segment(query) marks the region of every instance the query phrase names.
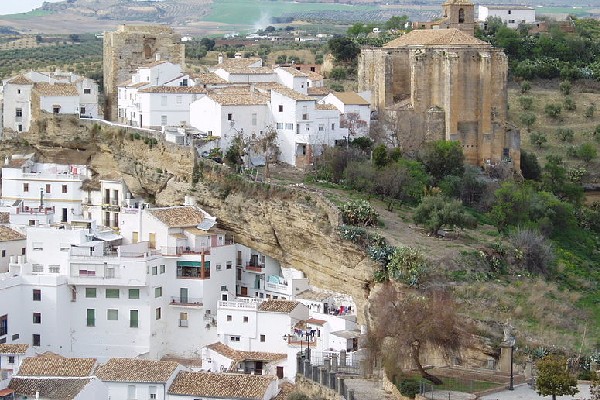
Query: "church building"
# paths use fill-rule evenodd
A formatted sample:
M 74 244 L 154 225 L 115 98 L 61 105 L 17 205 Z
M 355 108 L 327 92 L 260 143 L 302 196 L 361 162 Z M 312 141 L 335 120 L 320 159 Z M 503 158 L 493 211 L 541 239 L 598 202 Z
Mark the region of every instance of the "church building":
M 358 68 L 359 92 L 371 92 L 371 107 L 381 115 L 396 121 L 395 128 L 400 144 L 407 143 L 418 146 L 427 141 L 450 140 L 461 142 L 466 162 L 473 165 L 488 166 L 508 161 L 516 171 L 520 169 L 520 135 L 518 130 L 507 123 L 508 100 L 507 89 L 508 59 L 502 50 L 474 37 L 474 4 L 467 0 L 449 0 L 443 4 L 444 18 L 423 29 L 416 29 L 388 43 L 381 48 L 362 48 Z

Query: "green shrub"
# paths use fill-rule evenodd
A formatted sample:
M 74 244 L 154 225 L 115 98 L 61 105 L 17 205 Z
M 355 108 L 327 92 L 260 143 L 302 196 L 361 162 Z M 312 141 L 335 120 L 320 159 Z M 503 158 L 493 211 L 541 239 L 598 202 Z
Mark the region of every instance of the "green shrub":
M 416 395 L 420 392 L 420 384 L 417 380 L 413 379 L 405 379 L 401 381 L 397 386 L 399 390 L 402 395 L 411 398 L 409 399 L 414 399 Z
M 559 84 L 559 89 L 563 95 L 564 94 L 566 96 L 570 94 L 571 92 L 571 83 L 568 81 L 564 81 Z
M 559 128 L 557 131 L 557 135 L 559 139 L 563 142 L 572 142 L 574 137 L 574 132 L 572 129 L 564 128 Z
M 519 98 L 519 103 L 522 109 L 527 111 L 532 109 L 533 105 L 533 98 L 530 96 L 522 96 L 520 97 Z
M 571 97 L 567 96 L 564 101 L 564 106 L 565 110 L 570 111 L 575 111 L 576 109 L 576 104 L 575 100 Z
M 523 81 L 520 86 L 521 92 L 522 93 L 524 94 L 529 92 L 531 89 L 531 84 L 527 81 Z
M 558 104 L 554 104 L 550 103 L 552 104 L 547 104 L 544 109 L 545 114 L 549 117 L 553 119 L 557 119 L 559 118 L 562 111 L 562 106 Z
M 586 109 L 584 113 L 584 116 L 587 118 L 593 118 L 595 112 L 595 108 L 596 109 L 594 104 L 590 104 Z
M 378 214 L 368 201 L 364 200 L 352 200 L 342 205 L 341 210 L 343 220 L 345 224 L 368 226 L 376 225 L 378 218 Z

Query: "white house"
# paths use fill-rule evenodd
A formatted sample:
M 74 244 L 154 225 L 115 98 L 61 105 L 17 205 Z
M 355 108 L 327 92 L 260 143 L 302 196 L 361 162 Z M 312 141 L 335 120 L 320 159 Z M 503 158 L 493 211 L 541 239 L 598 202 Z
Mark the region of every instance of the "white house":
M 236 350 L 222 343 L 218 342 L 205 347 L 202 352 L 202 361 L 203 369 L 210 372 L 231 372 L 258 375 L 275 375 L 280 379 L 289 376 L 293 377 L 293 374 L 286 370 L 288 354 L 258 351 L 246 351 Z
M 271 400 L 278 394 L 278 381 L 276 377 L 267 375 L 254 375 L 200 372 L 185 372 L 181 371 L 177 376 L 168 389 L 168 400 L 196 400 L 200 398 L 205 399 L 234 400 L 244 399 L 245 400 Z
M 219 54 L 218 64 L 214 68 L 212 72 L 224 80 L 229 83 L 246 84 L 264 82 L 276 82 L 276 74 L 272 68 L 263 66 L 261 58 L 241 58 L 241 56 L 237 56 L 233 59 L 229 58 L 224 58 Z
M 19 367 L 25 358 L 32 356 L 32 351 L 29 345 L 25 344 L 0 344 L 0 389 L 4 389 L 8 385 L 9 381 L 13 375 L 18 373 Z M 2 328 L 0 322 L 0 330 Z
M 31 95 L 34 82 L 23 75 L 18 75 L 3 82 L 3 128 L 18 132 L 26 132 L 30 130 L 32 114 L 31 101 Z
M 81 206 L 83 195 L 81 187 L 84 180 L 89 178 L 89 173 L 86 165 L 64 165 L 49 163 L 37 163 L 32 155 L 25 156 L 14 156 L 6 160 L 2 170 L 2 200 L 6 202 L 13 202 L 22 200 L 25 211 L 29 211 L 30 208 L 49 209 L 59 215 L 62 222 L 69 222 L 75 216 L 81 215 L 82 210 Z
M 167 388 L 170 386 L 177 374 L 182 368 L 178 363 L 171 361 L 163 361 L 123 358 L 112 358 L 98 368 L 95 375 L 107 386 L 109 399 L 148 399 L 165 400 Z
M 362 136 L 367 136 L 369 132 L 371 110 L 370 109 L 370 103 L 358 94 L 354 92 L 332 92 L 323 98 L 319 103 L 326 104 L 330 104 L 336 107 L 342 115 L 340 120 L 341 127 L 347 129 L 350 139 Z
M 522 24 L 533 24 L 536 20 L 535 8 L 527 6 L 513 5 L 478 5 L 478 21 L 484 23 L 488 18 L 493 17 L 500 18 L 505 23 L 507 27 L 515 29 Z
M 16 257 L 24 254 L 26 245 L 26 236 L 20 232 L 7 226 L 0 225 L 0 273 L 8 272 L 9 260 L 16 259 Z
M 108 395 L 105 385 L 94 376 L 94 372 L 96 365 L 96 360 L 92 358 L 66 358 L 50 352 L 39 356 L 26 358 L 22 363 L 17 374 L 13 375 L 8 388 L 14 391 L 16 395 L 22 398 L 33 398 L 45 400 L 59 399 L 88 400 L 106 400 Z

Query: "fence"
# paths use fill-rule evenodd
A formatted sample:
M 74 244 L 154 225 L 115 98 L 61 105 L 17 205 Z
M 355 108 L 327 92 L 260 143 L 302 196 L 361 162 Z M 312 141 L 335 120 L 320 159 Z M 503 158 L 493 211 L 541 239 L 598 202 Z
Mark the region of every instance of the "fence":
M 297 373 L 305 378 L 334 391 L 347 400 L 355 400 L 354 394 L 354 390 L 346 387 L 345 380 L 349 375 L 357 375 L 361 373 L 359 362 L 355 357 L 351 365 L 347 365 L 348 357 L 345 351 L 341 351 L 339 354 L 335 353 L 326 354 L 328 353 L 314 352 L 314 358 L 309 349 L 297 354 Z
M 439 377 L 443 380 L 443 385 L 434 385 L 425 381 L 420 382 L 420 394 L 427 399 L 438 400 L 442 399 L 451 400 L 466 399 L 471 398 L 475 399 L 477 397 L 474 394 L 487 391 L 491 389 L 498 388 L 505 385 L 501 383 L 464 378 L 448 377 Z

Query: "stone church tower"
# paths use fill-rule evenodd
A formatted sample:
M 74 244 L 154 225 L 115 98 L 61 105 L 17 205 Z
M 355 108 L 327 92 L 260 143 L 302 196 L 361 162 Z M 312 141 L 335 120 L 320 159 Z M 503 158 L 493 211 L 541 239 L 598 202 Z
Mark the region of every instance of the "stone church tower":
M 441 24 L 441 28 L 453 28 L 458 29 L 470 35 L 474 35 L 475 19 L 474 4 L 468 0 L 448 0 L 443 4 L 444 20 Z
M 105 119 L 114 121 L 118 120 L 117 109 L 117 85 L 131 79 L 132 74 L 140 67 L 147 63 L 162 60 L 185 66 L 185 48 L 181 41 L 181 36 L 175 33 L 172 28 L 162 25 L 121 25 L 115 32 L 105 32 L 104 36 L 103 67 L 104 74 L 105 112 Z
M 444 140 L 460 141 L 466 161 L 472 165 L 483 166 L 509 161 L 516 170 L 520 170 L 520 132 L 507 124 L 508 106 L 507 82 L 508 70 L 508 60 L 504 52 L 473 36 L 473 4 L 466 0 L 449 0 L 443 5 L 447 17 L 427 29 L 416 29 L 388 43 L 381 48 L 362 48 L 358 64 L 358 92 L 371 92 L 371 107 L 389 121 L 394 121 L 395 133 L 405 150 L 414 150 L 427 141 Z

